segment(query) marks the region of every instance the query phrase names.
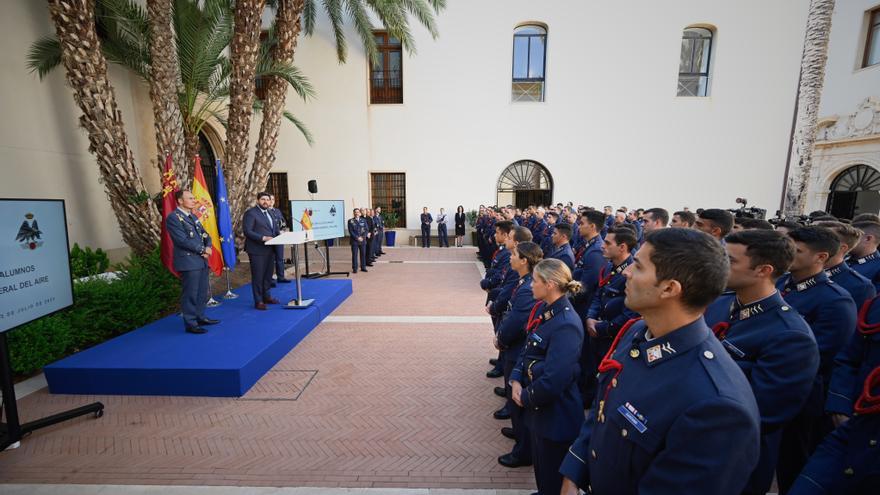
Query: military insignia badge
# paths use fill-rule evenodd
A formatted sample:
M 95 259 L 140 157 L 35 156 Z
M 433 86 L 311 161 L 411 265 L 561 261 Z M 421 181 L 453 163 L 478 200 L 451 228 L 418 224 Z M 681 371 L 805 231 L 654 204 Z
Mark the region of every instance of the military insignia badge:
M 648 362 L 650 363 L 657 360 L 662 358 L 662 351 L 660 345 L 656 345 L 652 347 L 646 349 Z
M 20 242 L 23 249 L 33 250 L 43 245 L 44 242 L 41 238 L 43 232 L 39 229 L 37 221 L 32 213 L 25 214 L 25 219 L 21 225 L 16 236 L 16 241 Z

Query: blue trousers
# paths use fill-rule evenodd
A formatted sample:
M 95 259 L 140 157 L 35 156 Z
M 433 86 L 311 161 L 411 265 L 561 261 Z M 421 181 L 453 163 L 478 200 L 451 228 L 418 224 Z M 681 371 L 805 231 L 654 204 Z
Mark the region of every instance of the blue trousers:
M 438 229 L 439 243 L 440 247 L 449 247 L 448 241 L 447 224 L 439 224 Z
M 430 234 L 431 230 L 429 225 L 422 224 L 421 228 L 422 236 L 422 248 L 430 248 Z
M 358 269 L 358 255 L 360 258 L 360 270 L 366 270 L 366 243 L 362 241 L 358 242 L 357 240 L 351 239 L 352 263 L 352 271 L 357 273 Z
M 507 409 L 510 411 L 512 427 L 514 431 L 515 441 L 511 454 L 519 460 L 528 461 L 532 459 L 531 438 L 529 430 L 525 422 L 525 411 L 514 403 L 511 397 L 511 388 L 509 384 L 510 375 L 517 363 L 515 359 L 508 359 L 502 356 L 498 356 L 504 360 L 504 378 L 507 391 Z
M 205 310 L 208 299 L 208 267 L 199 270 L 183 271 L 179 272 L 181 276 L 182 285 L 181 300 L 181 311 L 184 322 L 186 328 L 191 328 L 199 326 L 198 319 L 205 319 Z
M 538 493 L 541 495 L 560 494 L 563 478 L 559 470 L 564 459 L 567 454 L 570 443 L 560 443 L 538 436 L 532 430 L 531 437 L 532 457 Z
M 273 246 L 275 254 L 275 271 L 278 279 L 280 280 L 285 278 L 284 255 L 284 245 L 277 245 Z

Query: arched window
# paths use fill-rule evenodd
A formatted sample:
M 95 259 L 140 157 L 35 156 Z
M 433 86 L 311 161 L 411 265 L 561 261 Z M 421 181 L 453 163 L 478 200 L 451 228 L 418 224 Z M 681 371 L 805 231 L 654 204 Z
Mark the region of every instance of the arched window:
M 876 169 L 867 165 L 861 164 L 845 169 L 832 181 L 826 211 L 838 218 L 851 218 L 860 213 L 880 213 L 880 172 Z
M 689 27 L 684 30 L 682 38 L 680 58 L 680 63 L 677 96 L 692 96 L 703 97 L 708 95 L 713 32 L 709 29 L 696 27 Z
M 547 32 L 546 28 L 538 25 L 524 25 L 515 29 L 513 39 L 512 94 L 513 102 L 528 101 L 540 102 L 544 101 L 545 67 Z
M 522 160 L 513 163 L 504 170 L 499 178 L 497 185 L 497 205 L 505 205 L 512 204 L 519 208 L 524 208 L 531 204 L 540 205 L 548 205 L 552 202 L 553 180 L 547 169 L 539 163 L 531 160 Z

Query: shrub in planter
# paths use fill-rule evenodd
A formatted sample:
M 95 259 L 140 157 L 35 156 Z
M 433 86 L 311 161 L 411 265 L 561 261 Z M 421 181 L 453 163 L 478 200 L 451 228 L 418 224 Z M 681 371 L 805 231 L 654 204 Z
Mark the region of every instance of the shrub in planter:
M 80 278 L 104 273 L 108 268 L 110 264 L 107 254 L 100 248 L 93 252 L 89 246 L 82 250 L 76 242 L 70 252 L 70 258 L 71 270 L 73 278 Z

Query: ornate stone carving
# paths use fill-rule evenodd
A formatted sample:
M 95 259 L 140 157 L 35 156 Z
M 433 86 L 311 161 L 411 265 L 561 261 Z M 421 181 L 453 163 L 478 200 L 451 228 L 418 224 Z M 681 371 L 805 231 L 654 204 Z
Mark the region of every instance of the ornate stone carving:
M 840 118 L 833 123 L 819 129 L 817 135 L 817 141 L 833 141 L 857 138 L 875 135 L 880 135 L 880 98 L 871 96 L 865 99 L 854 113 Z

